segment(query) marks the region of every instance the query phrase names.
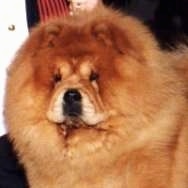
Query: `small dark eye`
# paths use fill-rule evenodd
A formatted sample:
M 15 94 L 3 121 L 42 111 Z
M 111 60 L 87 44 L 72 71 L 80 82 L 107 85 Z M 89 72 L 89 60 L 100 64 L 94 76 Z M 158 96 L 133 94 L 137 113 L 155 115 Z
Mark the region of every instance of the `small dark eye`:
M 60 82 L 62 79 L 62 77 L 60 73 L 56 73 L 58 74 L 54 74 L 53 79 L 55 83 Z
M 89 78 L 90 81 L 95 81 L 99 78 L 99 74 L 95 72 L 92 71 Z

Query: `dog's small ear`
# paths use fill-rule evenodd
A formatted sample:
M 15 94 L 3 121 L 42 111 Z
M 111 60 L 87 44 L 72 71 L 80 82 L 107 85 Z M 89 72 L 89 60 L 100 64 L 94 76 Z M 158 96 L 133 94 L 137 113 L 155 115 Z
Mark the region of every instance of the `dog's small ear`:
M 48 47 L 54 47 L 55 45 L 55 40 L 59 35 L 61 31 L 61 27 L 58 25 L 52 24 L 50 24 L 45 27 L 44 37 L 45 41 L 45 45 Z
M 95 25 L 94 25 L 92 29 L 92 33 L 97 40 L 101 42 L 107 46 L 112 46 L 111 32 L 108 25 L 104 23 L 99 23 Z
M 96 40 L 100 42 L 107 47 L 109 47 L 113 48 L 118 51 L 118 52 L 123 54 L 125 53 L 128 46 L 130 46 L 130 44 L 127 38 L 126 37 L 125 31 L 119 27 L 115 24 L 104 21 L 105 22 L 96 23 L 92 28 L 92 34 L 95 38 Z

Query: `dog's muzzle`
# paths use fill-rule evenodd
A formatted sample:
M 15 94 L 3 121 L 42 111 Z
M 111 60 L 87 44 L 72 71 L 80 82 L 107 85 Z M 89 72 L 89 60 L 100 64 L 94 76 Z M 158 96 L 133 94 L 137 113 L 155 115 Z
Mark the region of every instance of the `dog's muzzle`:
M 81 122 L 89 126 L 94 125 L 106 119 L 108 115 L 107 114 L 102 108 L 98 98 L 94 95 L 90 95 L 88 91 L 83 89 L 77 88 L 72 88 L 61 88 L 53 95 L 47 111 L 47 118 L 52 122 L 59 124 L 63 124 L 67 125 L 69 124 Z

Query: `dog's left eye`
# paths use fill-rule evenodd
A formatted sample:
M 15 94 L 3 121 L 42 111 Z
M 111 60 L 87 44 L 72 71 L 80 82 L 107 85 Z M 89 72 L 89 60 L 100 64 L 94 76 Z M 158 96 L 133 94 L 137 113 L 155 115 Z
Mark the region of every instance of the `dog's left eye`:
M 95 72 L 92 71 L 89 78 L 90 81 L 94 81 L 98 80 L 99 76 L 99 74 Z
M 62 75 L 59 73 L 57 73 L 53 75 L 53 79 L 55 83 L 57 83 L 61 81 L 62 79 Z

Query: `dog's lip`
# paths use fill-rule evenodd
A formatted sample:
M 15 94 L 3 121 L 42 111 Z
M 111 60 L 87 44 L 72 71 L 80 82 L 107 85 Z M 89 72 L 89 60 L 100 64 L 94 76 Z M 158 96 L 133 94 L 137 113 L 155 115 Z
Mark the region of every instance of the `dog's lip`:
M 80 128 L 78 127 L 69 127 L 63 123 L 59 123 L 57 124 L 59 133 L 65 137 L 66 139 L 69 135 L 70 137 L 70 135 L 74 130 Z
M 78 132 L 83 129 L 92 129 L 96 130 L 101 129 L 98 125 L 103 122 L 107 120 L 109 117 L 117 115 L 117 112 L 115 110 L 111 110 L 106 113 L 106 118 L 102 121 L 91 124 L 88 124 L 83 118 L 82 120 L 82 116 L 65 116 L 65 117 L 62 122 L 58 122 L 54 123 L 57 125 L 59 132 L 65 136 L 63 137 L 68 137 L 70 134 L 75 133 L 78 129 Z
M 89 125 L 79 125 L 71 126 L 71 127 L 66 125 L 65 123 L 59 123 L 57 124 L 59 133 L 66 139 L 69 139 L 70 138 L 78 132 L 82 131 L 83 130 L 87 130 L 102 131 L 107 131 L 106 129 L 96 126 L 98 125 L 93 126 Z
M 57 127 L 58 125 L 58 130 L 59 128 L 61 135 L 62 133 L 64 137 L 67 137 L 72 133 L 79 129 L 83 128 L 87 129 L 85 128 L 90 128 L 93 126 L 86 125 L 81 119 L 73 117 L 70 117 L 66 118 L 63 122 L 59 123 L 56 123 Z

